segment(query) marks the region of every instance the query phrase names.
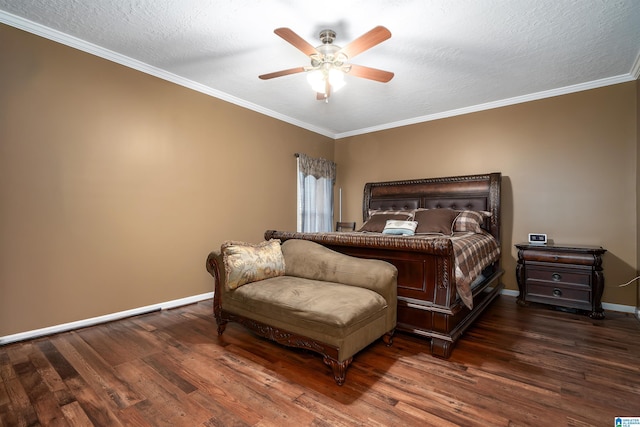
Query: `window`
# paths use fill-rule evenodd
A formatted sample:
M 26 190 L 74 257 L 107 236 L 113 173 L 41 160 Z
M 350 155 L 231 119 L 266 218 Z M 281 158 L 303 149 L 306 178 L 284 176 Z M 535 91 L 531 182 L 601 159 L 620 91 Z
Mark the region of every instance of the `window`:
M 336 174 L 336 165 L 331 161 L 324 159 L 315 159 L 302 154 L 297 154 L 297 199 L 298 203 L 297 232 L 328 232 L 333 230 L 333 190 Z

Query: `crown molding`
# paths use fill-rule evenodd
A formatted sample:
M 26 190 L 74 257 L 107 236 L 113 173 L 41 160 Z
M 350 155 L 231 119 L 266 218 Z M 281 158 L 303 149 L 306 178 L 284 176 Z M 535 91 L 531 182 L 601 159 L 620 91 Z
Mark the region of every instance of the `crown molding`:
M 249 102 L 231 95 L 174 74 L 137 60 L 56 30 L 23 18 L 0 10 L 0 22 L 53 41 L 119 64 L 196 91 L 228 102 L 259 113 L 334 139 L 335 135 L 324 128 L 320 128 Z
M 634 62 L 631 69 L 630 74 L 634 80 L 639 79 L 640 77 L 640 51 Z
M 342 133 L 335 133 L 327 129 L 318 127 L 282 114 L 209 87 L 115 52 L 15 15 L 0 10 L 0 22 L 62 44 L 179 85 L 222 100 L 330 138 L 334 140 L 431 121 L 543 99 L 602 87 L 637 80 L 640 76 L 640 53 L 636 58 L 628 74 L 611 77 L 535 93 L 447 111 L 350 131 Z
M 356 130 L 335 135 L 335 139 L 339 139 L 352 136 L 374 132 L 431 121 L 477 112 L 553 97 L 563 95 L 589 90 L 631 81 L 638 79 L 631 74 L 617 76 L 559 88 L 525 95 L 462 108 L 400 121 L 393 122 L 377 126 Z M 637 68 L 640 67 L 639 60 L 636 60 L 636 73 L 640 72 Z

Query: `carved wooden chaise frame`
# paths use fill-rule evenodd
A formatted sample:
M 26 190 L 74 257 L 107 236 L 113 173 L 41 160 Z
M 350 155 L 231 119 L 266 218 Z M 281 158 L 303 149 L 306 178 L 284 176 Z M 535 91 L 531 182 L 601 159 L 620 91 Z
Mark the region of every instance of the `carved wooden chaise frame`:
M 340 386 L 344 384 L 347 369 L 353 360 L 353 356 L 339 362 L 339 349 L 334 346 L 282 329 L 224 310 L 222 306 L 220 285 L 222 286 L 220 262 L 220 258 L 211 253 L 207 258 L 206 265 L 207 270 L 214 278 L 215 285 L 213 303 L 214 316 L 218 325 L 217 332 L 220 337 L 224 333 L 227 323 L 232 322 L 238 323 L 260 336 L 286 346 L 304 349 L 315 352 L 322 355 L 324 364 L 331 368 L 335 382 Z M 392 346 L 395 328 L 381 336 L 385 346 Z

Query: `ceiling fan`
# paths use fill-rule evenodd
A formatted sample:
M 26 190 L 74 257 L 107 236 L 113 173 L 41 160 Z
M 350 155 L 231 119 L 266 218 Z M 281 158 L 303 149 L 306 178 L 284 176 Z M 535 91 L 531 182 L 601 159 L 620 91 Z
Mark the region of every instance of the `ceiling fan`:
M 342 48 L 333 44 L 336 34 L 333 30 L 328 29 L 320 31 L 320 38 L 322 45 L 314 47 L 289 28 L 278 28 L 273 32 L 301 51 L 310 58 L 311 66 L 297 67 L 261 75 L 258 78 L 265 80 L 297 73 L 308 72 L 307 77 L 317 95 L 317 99 L 327 102 L 330 95 L 344 85 L 343 74 L 349 74 L 358 77 L 385 83 L 393 79 L 394 73 L 364 66 L 346 63 L 357 55 L 390 38 L 391 34 L 389 30 L 382 26 L 377 26 Z

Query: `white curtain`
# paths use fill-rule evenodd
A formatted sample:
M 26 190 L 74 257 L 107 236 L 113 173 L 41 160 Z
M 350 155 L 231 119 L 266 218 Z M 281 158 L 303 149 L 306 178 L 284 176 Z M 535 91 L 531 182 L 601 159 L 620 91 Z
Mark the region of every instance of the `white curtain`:
M 336 176 L 336 164 L 329 160 L 312 158 L 303 154 L 296 154 L 298 167 L 298 184 L 297 188 L 298 212 L 297 231 L 304 232 L 328 232 L 333 230 L 333 188 Z

